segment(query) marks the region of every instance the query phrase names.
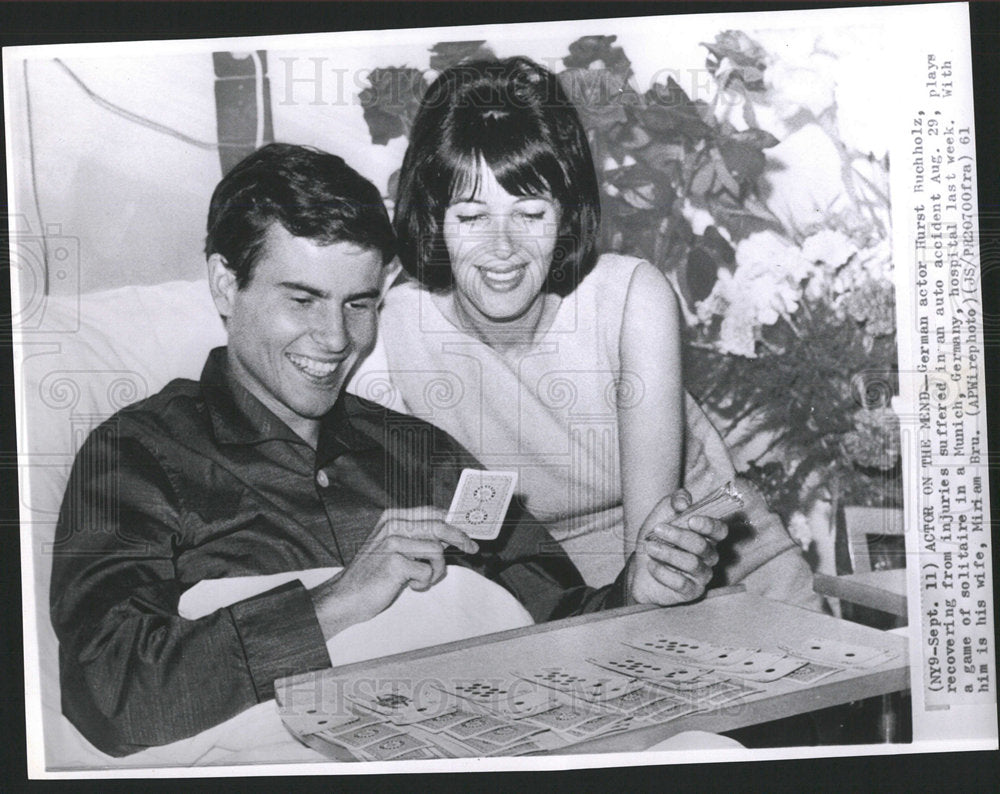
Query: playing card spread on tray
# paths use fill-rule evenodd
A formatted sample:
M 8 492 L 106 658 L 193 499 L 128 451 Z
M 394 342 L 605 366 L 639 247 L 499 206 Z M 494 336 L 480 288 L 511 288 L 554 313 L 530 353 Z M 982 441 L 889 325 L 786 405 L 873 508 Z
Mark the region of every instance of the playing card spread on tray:
M 498 536 L 513 494 L 517 479 L 517 472 L 465 469 L 462 473 L 447 515 L 447 522 L 457 527 L 474 540 L 493 540 Z
M 705 667 L 723 666 L 738 663 L 753 653 L 753 649 L 721 646 L 687 638 L 658 635 L 644 638 L 634 638 L 622 642 L 630 647 L 664 656 L 674 660 Z
M 323 732 L 327 738 L 350 749 L 360 749 L 383 740 L 400 734 L 400 730 L 394 725 L 387 723 L 377 723 L 358 728 L 350 727 L 340 730 L 334 730 Z
M 522 722 L 516 723 L 509 723 L 493 728 L 478 735 L 477 738 L 483 739 L 502 746 L 508 745 L 522 741 L 528 737 L 541 732 L 542 728 Z
M 506 722 L 494 716 L 480 714 L 471 716 L 466 720 L 448 727 L 445 732 L 450 735 L 460 739 L 464 739 L 484 733 L 495 728 L 504 726 Z
M 727 661 L 714 663 L 714 668 L 721 672 L 728 673 L 734 672 L 738 674 L 749 673 L 761 673 L 787 657 L 785 654 L 760 650 L 744 649 L 750 652 L 733 657 Z
M 625 730 L 629 727 L 633 719 L 630 715 L 612 714 L 596 715 L 588 720 L 566 731 L 566 735 L 576 740 L 587 739 L 603 735 L 607 735 Z
M 895 654 L 879 649 L 822 638 L 813 638 L 795 646 L 782 646 L 783 649 L 797 656 L 826 665 L 873 667 L 893 659 Z
M 624 675 L 642 679 L 655 684 L 663 682 L 689 682 L 697 680 L 703 677 L 709 672 L 705 669 L 691 665 L 684 665 L 680 663 L 674 663 L 654 657 L 650 660 L 642 657 L 638 653 L 624 655 L 606 660 L 590 658 L 587 661 L 595 665 Z
M 732 675 L 758 682 L 768 682 L 777 680 L 786 676 L 804 665 L 804 660 L 791 657 L 782 657 L 766 663 L 757 662 L 752 658 L 745 660 L 740 664 L 727 669 Z
M 427 686 L 414 687 L 408 683 L 392 681 L 384 682 L 362 682 L 368 686 L 359 686 L 358 691 L 344 695 L 349 701 L 365 710 L 385 716 L 396 725 L 410 724 L 453 712 L 457 709 L 457 704 L 445 693 L 437 689 Z
M 398 734 L 382 739 L 365 746 L 361 751 L 375 760 L 390 760 L 417 750 L 427 750 L 427 744 L 414 736 L 404 733 Z M 419 757 L 432 757 L 424 754 Z
M 354 727 L 358 728 L 377 723 L 386 721 L 386 717 L 379 715 L 365 713 L 360 710 L 347 708 L 342 711 L 332 711 L 328 712 L 316 709 L 308 709 L 302 712 L 282 712 L 282 718 L 289 729 L 296 733 L 304 736 L 323 732 Z
M 814 662 L 808 662 L 785 676 L 784 680 L 803 685 L 809 685 L 839 672 L 843 671 L 844 668 L 824 665 Z
M 417 725 L 421 729 L 433 732 L 439 732 L 444 731 L 451 727 L 478 715 L 470 711 L 457 710 L 447 714 L 441 714 L 431 718 L 420 721 Z
M 607 672 L 590 667 L 550 666 L 528 673 L 514 673 L 520 678 L 560 692 L 571 697 L 578 697 L 590 702 L 597 702 L 610 700 L 643 687 L 642 682 L 621 674 L 617 671 Z
M 498 682 L 494 680 L 478 679 L 454 684 L 448 691 L 452 694 L 494 714 L 507 718 L 520 719 L 552 709 L 558 705 L 544 688 L 534 687 L 522 680 L 515 680 L 508 682 Z
M 540 751 L 546 748 L 533 741 L 526 741 L 510 746 L 504 747 L 490 754 L 492 756 L 518 756 Z
M 593 711 L 578 707 L 562 704 L 553 709 L 529 717 L 528 721 L 539 726 L 555 730 L 566 730 L 590 719 L 595 716 Z

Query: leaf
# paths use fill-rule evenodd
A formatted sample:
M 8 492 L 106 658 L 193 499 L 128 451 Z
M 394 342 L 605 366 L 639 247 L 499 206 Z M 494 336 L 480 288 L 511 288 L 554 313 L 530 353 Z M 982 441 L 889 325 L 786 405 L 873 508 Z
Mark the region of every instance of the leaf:
M 639 187 L 649 184 L 651 180 L 649 170 L 639 165 L 631 165 L 605 172 L 605 181 L 620 190 Z
M 601 61 L 605 68 L 619 75 L 626 77 L 631 75 L 631 64 L 621 47 L 612 46 L 617 39 L 616 35 L 604 36 L 584 36 L 569 45 L 570 54 L 562 59 L 567 68 L 576 68 L 589 69 L 594 62 Z
M 751 146 L 759 150 L 770 148 L 781 142 L 773 135 L 765 130 L 757 129 L 747 129 L 747 130 L 735 132 L 728 136 L 733 141 Z
M 755 194 L 751 193 L 743 198 L 742 207 L 746 214 L 765 222 L 774 228 L 778 229 L 782 228 L 779 220 L 761 200 Z
M 654 132 L 665 133 L 676 133 L 695 139 L 707 137 L 713 129 L 702 120 L 699 106 L 691 100 L 673 78 L 668 78 L 667 84 L 654 84 L 644 96 L 646 107 L 638 113 L 646 128 Z
M 420 70 L 407 67 L 374 68 L 368 75 L 369 86 L 360 92 L 359 98 L 373 143 L 384 145 L 394 138 L 408 135 L 420 104 L 421 99 L 428 86 Z
M 640 149 L 647 146 L 650 142 L 651 138 L 641 126 L 637 124 L 631 124 L 622 127 L 616 137 L 615 142 L 625 150 L 631 150 Z
M 676 179 L 680 174 L 682 165 L 686 155 L 683 145 L 658 142 L 652 142 L 644 148 L 636 152 L 635 156 L 650 168 L 667 175 L 672 179 Z
M 364 107 L 363 115 L 368 126 L 372 142 L 379 145 L 387 145 L 390 139 L 403 136 L 407 133 L 402 120 L 398 115 L 391 114 L 376 106 Z
M 686 280 L 689 294 L 687 296 L 690 306 L 708 297 L 711 293 L 717 280 L 717 262 L 708 250 L 700 246 L 693 246 L 689 251 L 686 264 Z
M 432 53 L 429 64 L 431 69 L 439 72 L 465 61 L 485 59 L 495 59 L 495 55 L 490 47 L 485 47 L 485 40 L 478 41 L 454 42 L 440 42 L 434 45 L 430 51 Z
M 748 127 L 757 127 L 757 119 L 753 103 L 746 97 L 743 104 L 743 111 L 742 113 L 744 121 Z
M 713 185 L 715 180 L 715 164 L 710 160 L 705 160 L 695 173 L 692 179 L 690 187 L 690 193 L 695 196 L 701 197 L 706 195 Z
M 622 194 L 622 198 L 633 207 L 643 210 L 649 210 L 655 208 L 656 204 L 656 192 L 655 187 L 652 183 L 648 183 L 632 188 L 626 189 Z
M 702 46 L 709 50 L 710 56 L 706 61 L 707 68 L 725 85 L 733 79 L 739 79 L 744 85 L 753 90 L 763 90 L 763 76 L 766 66 L 766 52 L 758 43 L 741 31 L 724 31 L 716 36 L 715 42 L 709 43 L 702 42 Z
M 559 73 L 558 78 L 569 99 L 573 102 L 585 127 L 590 130 L 606 131 L 629 120 L 625 108 L 630 101 L 629 97 L 632 92 L 627 86 L 625 78 L 606 69 L 593 69 L 571 68 Z
M 714 197 L 709 203 L 709 211 L 719 224 L 729 231 L 734 240 L 742 240 L 757 232 L 769 230 L 776 231 L 780 234 L 786 233 L 780 224 L 761 217 L 754 213 L 748 211 L 739 205 L 724 201 L 719 197 Z M 725 196 L 729 194 L 721 194 Z
M 740 198 L 740 186 L 731 172 L 731 168 L 729 164 L 722 155 L 718 149 L 713 148 L 711 151 L 712 158 L 716 166 L 715 170 L 716 178 L 714 185 L 719 186 L 735 198 Z
M 713 224 L 705 228 L 703 235 L 697 241 L 697 245 L 709 251 L 718 265 L 731 271 L 735 270 L 735 252 L 732 246 Z
M 741 142 L 733 138 L 718 142 L 719 150 L 726 167 L 734 179 L 743 184 L 750 184 L 762 174 L 766 165 L 766 159 L 761 150 L 752 144 Z M 738 189 L 733 195 L 738 195 Z

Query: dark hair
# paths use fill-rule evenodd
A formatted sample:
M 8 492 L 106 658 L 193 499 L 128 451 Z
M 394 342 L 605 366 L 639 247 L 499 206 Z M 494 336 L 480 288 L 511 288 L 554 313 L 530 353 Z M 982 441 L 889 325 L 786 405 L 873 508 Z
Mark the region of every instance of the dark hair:
M 337 156 L 309 147 L 273 142 L 256 151 L 237 164 L 217 185 L 210 203 L 205 251 L 207 257 L 218 252 L 236 275 L 238 288 L 248 285 L 271 223 L 278 222 L 291 234 L 325 244 L 348 242 L 379 251 L 385 265 L 395 255 L 395 241 L 390 221 L 378 189 Z
M 560 204 L 560 225 L 553 260 L 543 290 L 562 295 L 570 293 L 593 266 L 600 213 L 600 195 L 591 152 L 576 109 L 552 73 L 523 57 L 460 64 L 443 72 L 426 92 L 416 117 L 401 171 L 394 220 L 402 265 L 410 275 L 434 291 L 448 290 L 454 283 L 442 233 L 443 218 L 454 192 L 462 187 L 465 178 L 476 174 L 481 160 L 489 166 L 501 186 L 512 195 L 548 194 Z

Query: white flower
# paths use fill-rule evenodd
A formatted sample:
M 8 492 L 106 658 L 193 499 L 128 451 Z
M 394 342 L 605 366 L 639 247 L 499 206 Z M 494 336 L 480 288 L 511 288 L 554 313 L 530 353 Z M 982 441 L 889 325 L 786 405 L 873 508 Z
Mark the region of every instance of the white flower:
M 783 225 L 794 233 L 806 234 L 828 226 L 829 215 L 844 211 L 850 204 L 842 177 L 843 162 L 836 146 L 827 133 L 818 124 L 807 124 L 769 150 L 767 156 L 771 167 L 767 173 L 768 190 L 765 199 L 767 206 L 781 221 Z
M 870 278 L 874 280 L 882 279 L 892 281 L 893 266 L 891 244 L 889 240 L 884 239 L 877 242 L 874 246 L 865 249 L 860 252 L 857 260 L 859 268 Z
M 781 317 L 789 317 L 797 311 L 801 297 L 801 283 L 815 271 L 812 264 L 802 256 L 801 249 L 771 230 L 753 234 L 738 244 L 735 255 L 737 268 L 733 273 L 726 269 L 720 269 L 712 293 L 696 307 L 699 319 L 705 324 L 717 315 L 723 318 L 720 330 L 719 348 L 724 352 L 753 357 L 755 341 L 761 327 L 774 324 Z
M 783 60 L 778 60 L 765 69 L 765 83 L 772 91 L 772 103 L 782 119 L 789 119 L 804 109 L 808 110 L 817 118 L 834 105 L 835 99 L 833 80 L 812 61 L 803 66 L 794 66 Z
M 847 262 L 847 260 L 857 252 L 856 246 L 839 230 L 826 229 L 810 236 L 802 243 L 802 254 L 808 261 L 835 266 L 839 266 Z
M 804 257 L 800 249 L 783 236 L 769 230 L 752 234 L 738 244 L 736 251 L 737 274 L 744 270 L 748 278 L 775 278 L 792 282 L 797 282 L 811 273 L 812 269 L 811 263 Z
M 719 346 L 721 352 L 752 358 L 756 357 L 755 348 L 755 326 L 751 319 L 743 316 L 735 315 L 726 316 L 721 324 Z

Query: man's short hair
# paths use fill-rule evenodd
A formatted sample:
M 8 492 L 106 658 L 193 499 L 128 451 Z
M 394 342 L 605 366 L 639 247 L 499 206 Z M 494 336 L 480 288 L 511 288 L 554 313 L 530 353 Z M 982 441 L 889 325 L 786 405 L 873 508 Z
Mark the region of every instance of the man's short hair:
M 217 185 L 210 203 L 205 251 L 207 256 L 220 254 L 234 273 L 240 290 L 249 283 L 270 226 L 278 221 L 292 236 L 306 238 L 320 244 L 348 242 L 381 252 L 384 265 L 395 256 L 395 238 L 381 195 L 376 187 L 344 162 L 342 158 L 311 147 L 272 142 L 261 148 L 237 164 Z

